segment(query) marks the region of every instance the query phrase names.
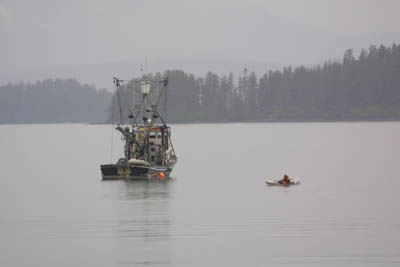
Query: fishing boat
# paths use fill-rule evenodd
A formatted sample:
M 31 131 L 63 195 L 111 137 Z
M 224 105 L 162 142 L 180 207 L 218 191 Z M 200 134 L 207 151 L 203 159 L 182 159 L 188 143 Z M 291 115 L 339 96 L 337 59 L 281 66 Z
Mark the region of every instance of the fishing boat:
M 102 180 L 134 179 L 164 179 L 169 178 L 174 166 L 177 162 L 177 157 L 171 139 L 171 129 L 167 124 L 165 119 L 166 115 L 168 78 L 160 80 L 149 79 L 145 79 L 126 81 L 114 77 L 113 81 L 116 87 L 116 92 L 114 95 L 118 100 L 120 122 L 115 128 L 122 136 L 122 140 L 124 143 L 124 156 L 118 159 L 115 164 L 107 164 L 101 165 Z M 123 108 L 128 114 L 129 124 L 124 124 L 122 120 L 123 116 Z M 130 102 L 127 97 L 131 93 L 132 98 Z

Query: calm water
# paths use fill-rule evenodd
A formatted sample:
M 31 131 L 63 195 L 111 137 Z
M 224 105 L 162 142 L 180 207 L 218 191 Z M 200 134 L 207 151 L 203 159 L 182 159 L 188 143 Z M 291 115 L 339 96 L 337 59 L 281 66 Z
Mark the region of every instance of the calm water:
M 400 138 L 400 123 L 380 123 L 302 123 L 173 125 L 173 138 L 179 161 L 173 173 L 174 179 L 167 182 L 149 182 L 101 181 L 99 165 L 110 161 L 111 126 L 71 125 L 0 125 L 0 266 L 188 266 L 326 266 L 399 266 L 400 262 Z M 286 188 L 265 186 L 265 180 L 281 177 L 284 173 L 301 178 L 301 185 Z M 115 131 L 113 160 L 123 153 L 119 135 Z

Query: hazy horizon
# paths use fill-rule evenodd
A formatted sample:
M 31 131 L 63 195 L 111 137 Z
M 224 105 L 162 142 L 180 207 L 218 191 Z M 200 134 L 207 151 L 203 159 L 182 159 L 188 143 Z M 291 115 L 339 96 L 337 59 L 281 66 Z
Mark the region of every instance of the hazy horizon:
M 0 43 L 0 83 L 24 81 L 58 77 L 63 78 L 77 78 L 81 81 L 101 87 L 109 87 L 111 80 L 105 80 L 108 75 L 137 75 L 146 55 L 149 63 L 148 71 L 153 72 L 176 68 L 202 75 L 207 71 L 214 71 L 220 74 L 237 71 L 246 67 L 257 72 L 280 68 L 287 65 L 314 65 L 329 60 L 339 60 L 346 49 L 353 48 L 356 54 L 363 48 L 373 45 L 400 43 L 400 17 L 396 14 L 400 7 L 400 2 L 392 0 L 380 1 L 373 0 L 333 1 L 310 0 L 301 2 L 251 0 L 244 3 L 240 1 L 196 1 L 192 0 L 152 1 L 56 1 L 44 0 L 31 2 L 3 0 L 0 4 L 0 33 L 6 41 Z

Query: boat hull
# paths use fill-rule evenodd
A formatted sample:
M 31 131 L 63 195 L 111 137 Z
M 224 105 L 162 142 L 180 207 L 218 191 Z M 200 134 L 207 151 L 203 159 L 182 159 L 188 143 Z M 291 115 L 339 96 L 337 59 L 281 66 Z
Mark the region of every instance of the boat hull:
M 121 166 L 114 164 L 107 164 L 105 165 L 101 165 L 102 180 L 119 180 L 123 179 L 132 180 L 148 180 L 154 178 L 158 178 L 157 174 L 162 172 L 164 174 L 164 178 L 169 178 L 173 166 L 131 166 L 129 167 L 125 166 Z
M 267 185 L 274 186 L 285 186 L 296 185 L 300 183 L 300 179 L 298 178 L 293 179 L 290 183 L 286 184 L 284 183 L 280 183 L 279 180 L 273 180 L 275 181 L 269 180 L 267 180 L 266 183 Z

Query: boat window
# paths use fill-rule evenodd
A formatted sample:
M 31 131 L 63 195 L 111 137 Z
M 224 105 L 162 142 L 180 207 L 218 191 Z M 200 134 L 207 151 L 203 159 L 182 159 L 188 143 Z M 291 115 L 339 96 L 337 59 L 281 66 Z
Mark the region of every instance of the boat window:
M 153 162 L 155 158 L 154 154 L 152 157 L 151 155 L 151 161 Z
M 149 138 L 155 138 L 156 137 L 156 133 L 154 132 L 150 132 L 149 134 Z
M 157 138 L 160 139 L 161 139 L 162 135 L 161 132 L 158 132 L 157 134 Z

